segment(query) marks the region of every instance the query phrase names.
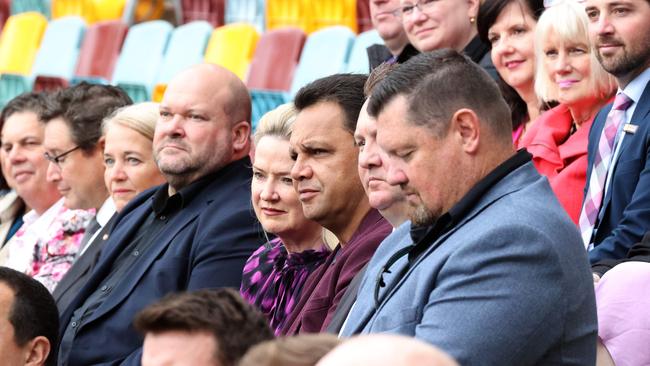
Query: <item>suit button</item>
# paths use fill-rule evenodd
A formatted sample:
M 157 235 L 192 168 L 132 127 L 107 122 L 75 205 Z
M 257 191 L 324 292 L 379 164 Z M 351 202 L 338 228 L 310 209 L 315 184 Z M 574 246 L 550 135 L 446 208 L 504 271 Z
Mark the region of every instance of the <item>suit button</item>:
M 104 292 L 106 292 L 108 290 L 108 286 L 106 285 L 105 285 L 101 287 L 101 291 Z
M 132 254 L 134 255 L 132 256 L 136 256 L 136 257 L 140 255 L 138 254 L 140 254 L 138 250 L 134 250 Z
M 164 215 L 162 215 L 158 217 L 160 218 L 158 219 L 162 220 L 166 220 L 166 216 Z
M 74 329 L 77 325 L 77 322 L 75 321 L 71 322 L 72 329 L 73 327 Z

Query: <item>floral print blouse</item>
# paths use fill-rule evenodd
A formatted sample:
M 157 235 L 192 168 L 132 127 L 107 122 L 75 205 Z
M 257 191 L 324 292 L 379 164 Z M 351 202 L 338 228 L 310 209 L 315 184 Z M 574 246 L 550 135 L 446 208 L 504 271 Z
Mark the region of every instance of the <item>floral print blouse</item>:
M 62 278 L 75 261 L 86 227 L 95 215 L 95 210 L 71 210 L 62 205 L 55 206 L 56 211 L 47 213 L 35 220 L 27 220 L 7 245 L 12 245 L 9 249 L 9 266 L 25 273 L 42 283 L 51 293 Z
M 265 244 L 252 254 L 244 266 L 242 282 L 240 292 L 243 298 L 260 309 L 269 321 L 271 327 L 277 336 L 285 320 L 290 314 L 298 300 L 303 286 L 308 276 L 327 258 L 329 251 L 325 246 L 319 250 L 310 250 L 294 253 L 288 253 L 280 239 L 277 238 Z

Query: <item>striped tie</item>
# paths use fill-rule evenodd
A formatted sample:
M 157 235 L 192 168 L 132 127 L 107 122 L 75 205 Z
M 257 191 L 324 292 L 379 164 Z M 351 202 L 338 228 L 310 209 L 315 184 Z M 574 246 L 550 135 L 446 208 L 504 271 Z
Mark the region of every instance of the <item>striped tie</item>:
M 621 124 L 625 119 L 625 111 L 629 108 L 633 101 L 623 93 L 619 93 L 615 99 L 612 108 L 607 117 L 599 142 L 588 183 L 588 190 L 583 205 L 579 220 L 579 226 L 584 244 L 587 250 L 593 249 L 592 239 L 594 228 L 603 199 L 605 184 L 614 149 L 614 144 L 617 132 Z

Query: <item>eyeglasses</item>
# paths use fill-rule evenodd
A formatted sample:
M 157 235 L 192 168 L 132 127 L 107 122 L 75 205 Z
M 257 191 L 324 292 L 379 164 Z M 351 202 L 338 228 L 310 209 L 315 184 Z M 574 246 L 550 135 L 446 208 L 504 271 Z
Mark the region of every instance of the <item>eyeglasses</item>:
M 421 0 L 413 4 L 408 4 L 404 5 L 396 11 L 402 16 L 406 16 L 409 17 L 414 14 L 416 8 L 422 13 L 427 13 L 431 11 L 435 3 L 439 0 Z
M 80 148 L 80 146 L 77 146 L 60 154 L 55 156 L 50 155 L 48 152 L 45 152 L 44 155 L 47 160 L 59 166 L 65 156 Z

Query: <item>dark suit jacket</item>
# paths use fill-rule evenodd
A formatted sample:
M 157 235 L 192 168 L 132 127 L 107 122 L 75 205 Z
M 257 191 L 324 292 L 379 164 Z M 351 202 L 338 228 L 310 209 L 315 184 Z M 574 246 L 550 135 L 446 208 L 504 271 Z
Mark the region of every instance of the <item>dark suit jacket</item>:
M 373 209 L 369 211 L 348 243 L 343 248 L 339 247 L 334 251 L 330 255 L 320 267 L 310 274 L 303 288 L 300 299 L 281 330 L 282 335 L 294 335 L 300 333 L 315 333 L 325 331 L 335 312 L 340 301 L 353 278 L 368 262 L 381 242 L 392 230 L 390 224 L 382 217 L 378 211 Z
M 650 263 L 650 230 L 644 236 L 641 242 L 635 244 L 628 253 L 626 258 L 615 260 L 617 259 L 608 259 L 600 261 L 592 266 L 592 271 L 596 273 L 601 277 L 609 270 L 620 263 L 634 261 L 645 262 Z
M 55 300 L 60 313 L 63 313 L 85 284 L 93 270 L 99 258 L 102 249 L 109 236 L 108 235 L 117 217 L 117 212 L 109 220 L 101 229 L 92 242 L 88 243 L 88 247 L 84 253 L 77 259 L 55 288 L 52 294 Z
M 594 249 L 588 254 L 592 264 L 605 259 L 617 259 L 625 257 L 631 246 L 641 240 L 646 231 L 650 230 L 650 86 L 647 84 L 630 122 L 639 127 L 634 134 L 627 133 L 622 143 L 609 188 L 601 206 L 602 218 L 597 225 L 594 240 Z M 608 114 L 611 108 L 611 104 L 600 110 L 593 123 L 589 137 L 587 183 L 590 176 L 600 137 Z
M 357 294 L 361 283 L 367 269 L 367 263 L 353 278 L 341 299 L 331 320 L 326 329 L 327 332 L 338 335 L 344 324 L 357 298 Z
M 156 236 L 155 243 L 137 265 L 126 273 L 123 279 L 111 292 L 108 298 L 86 319 L 77 328 L 77 333 L 69 354 L 68 363 L 59 365 L 83 366 L 94 365 L 140 365 L 142 338 L 132 327 L 132 320 L 140 310 L 169 293 L 206 288 L 230 287 L 239 289 L 243 265 L 246 260 L 259 245 L 259 228 L 250 204 L 250 181 L 251 177 L 250 160 L 245 158 L 228 165 L 177 214 L 170 220 Z M 119 215 L 112 233 L 93 273 L 79 294 L 61 317 L 61 334 L 70 326 L 74 310 L 81 306 L 111 271 L 113 263 L 128 244 L 141 224 L 152 211 L 152 197 L 156 189 L 167 189 L 167 184 L 144 192 L 127 205 Z

